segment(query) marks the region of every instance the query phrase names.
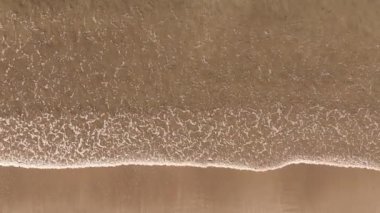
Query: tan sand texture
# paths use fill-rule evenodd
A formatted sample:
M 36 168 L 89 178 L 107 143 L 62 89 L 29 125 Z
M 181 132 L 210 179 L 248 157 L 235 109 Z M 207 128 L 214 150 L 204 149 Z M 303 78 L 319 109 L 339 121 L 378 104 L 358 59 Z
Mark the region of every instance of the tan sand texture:
M 40 0 L 0 0 L 0 160 L 3 165 L 42 166 L 77 166 L 146 163 L 171 163 L 239 167 L 255 169 L 275 168 L 285 163 L 302 160 L 320 163 L 375 168 L 379 168 L 380 160 L 379 98 L 380 94 L 380 25 L 379 2 L 347 0 L 328 1 L 312 0 L 303 1 L 233 0 L 162 0 L 158 1 L 138 0 Z
M 52 170 L 5 168 L 0 168 L 0 211 L 5 213 L 60 212 L 86 213 L 109 212 L 109 213 L 120 212 L 189 213 L 193 212 L 208 213 L 254 213 L 258 212 L 267 213 L 297 212 L 308 213 L 355 213 L 359 212 L 374 213 L 380 212 L 380 172 L 360 169 L 348 169 L 332 167 L 299 165 L 268 172 L 254 172 L 220 169 L 205 169 L 185 167 L 152 167 L 130 166 L 126 167 Z

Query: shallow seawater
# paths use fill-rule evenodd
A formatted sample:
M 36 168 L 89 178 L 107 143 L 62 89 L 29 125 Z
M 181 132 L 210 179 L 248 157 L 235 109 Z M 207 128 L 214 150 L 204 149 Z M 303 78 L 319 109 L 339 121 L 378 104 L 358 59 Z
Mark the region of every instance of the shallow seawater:
M 261 0 L 110 0 L 106 1 L 88 0 L 0 0 L 0 167 L 0 212 L 269 212 L 378 212 L 380 156 L 380 26 L 379 1 L 338 0 L 275 1 Z
M 175 108 L 159 108 L 155 110 L 111 115 L 90 113 L 67 116 L 54 116 L 50 114 L 36 115 L 32 117 L 18 116 L 0 119 L 2 142 L 2 164 L 34 168 L 65 168 L 134 165 L 182 165 L 202 167 L 223 167 L 259 171 L 271 170 L 295 163 L 304 163 L 379 169 L 379 147 L 377 142 L 380 129 L 377 125 L 378 117 L 377 111 L 372 112 L 368 110 L 360 109 L 355 112 L 317 107 L 295 110 L 291 107 L 279 106 L 265 109 L 260 108 L 238 109 L 215 109 L 211 111 L 194 112 Z
M 331 3 L 315 1 L 299 4 L 290 0 L 277 5 L 259 0 L 252 1 L 200 0 L 190 2 L 165 0 L 157 2 L 111 0 L 106 2 L 87 1 L 81 3 L 53 1 L 14 3 L 4 0 L 0 4 L 1 71 L 0 118 L 0 165 L 54 168 L 141 164 L 187 165 L 229 167 L 254 170 L 266 170 L 297 162 L 379 169 L 380 144 L 379 111 L 380 98 L 378 65 L 379 24 L 376 20 L 378 3 L 368 1 L 359 3 L 340 1 Z

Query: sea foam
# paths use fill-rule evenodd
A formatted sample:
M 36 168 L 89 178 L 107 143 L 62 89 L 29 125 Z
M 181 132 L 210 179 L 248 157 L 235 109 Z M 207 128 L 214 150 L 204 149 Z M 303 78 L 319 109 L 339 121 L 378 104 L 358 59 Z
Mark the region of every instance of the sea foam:
M 362 108 L 352 112 L 318 106 L 295 110 L 291 107 L 277 106 L 265 109 L 248 108 L 232 109 L 223 108 L 198 112 L 170 107 L 130 113 L 102 114 L 92 112 L 73 115 L 55 115 L 44 113 L 33 116 L 11 116 L 7 118 L 0 118 L 0 165 L 30 168 L 72 168 L 105 167 L 128 165 L 149 165 L 207 167 L 215 167 L 257 171 L 265 171 L 280 168 L 292 164 L 311 164 L 361 168 L 380 170 L 380 131 L 378 127 L 379 116 L 377 112 Z

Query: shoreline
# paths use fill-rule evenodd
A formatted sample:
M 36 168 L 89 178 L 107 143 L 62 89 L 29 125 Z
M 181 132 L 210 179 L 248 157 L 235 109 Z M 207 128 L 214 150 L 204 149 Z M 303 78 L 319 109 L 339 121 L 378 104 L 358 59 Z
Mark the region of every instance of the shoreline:
M 77 170 L 75 169 L 102 168 L 113 168 L 133 166 L 152 167 L 161 167 L 184 168 L 215 169 L 224 169 L 236 171 L 264 172 L 280 170 L 288 167 L 297 166 L 324 166 L 333 168 L 356 169 L 360 169 L 374 171 L 378 172 L 380 169 L 375 167 L 358 165 L 346 165 L 337 163 L 327 162 L 322 162 L 307 160 L 294 160 L 275 166 L 267 168 L 252 168 L 245 166 L 222 164 L 205 163 L 205 164 L 200 163 L 182 162 L 168 162 L 164 163 L 162 162 L 143 162 L 139 161 L 133 162 L 107 163 L 100 163 L 85 165 L 31 165 L 19 163 L 8 163 L 0 162 L 0 168 L 19 168 L 26 169 L 49 170 L 65 170 L 70 169 Z

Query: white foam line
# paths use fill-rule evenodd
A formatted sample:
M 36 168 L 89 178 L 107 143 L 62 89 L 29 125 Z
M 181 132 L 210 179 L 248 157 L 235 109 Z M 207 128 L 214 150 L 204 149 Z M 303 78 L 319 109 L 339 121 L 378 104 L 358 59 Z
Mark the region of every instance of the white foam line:
M 183 167 L 206 168 L 220 168 L 238 170 L 246 171 L 263 172 L 275 170 L 283 168 L 292 165 L 306 164 L 307 165 L 317 165 L 330 166 L 344 168 L 351 168 L 366 169 L 371 170 L 380 171 L 380 168 L 375 166 L 354 164 L 348 164 L 332 162 L 327 162 L 308 160 L 292 160 L 275 166 L 263 168 L 254 168 L 246 166 L 224 164 L 220 163 L 207 163 L 179 162 L 174 162 L 136 161 L 132 161 L 109 163 L 97 163 L 83 164 L 61 165 L 57 165 L 41 164 L 39 165 L 23 163 L 15 162 L 0 162 L 0 166 L 7 167 L 13 167 L 31 169 L 73 169 L 94 168 L 128 166 L 156 166 Z

